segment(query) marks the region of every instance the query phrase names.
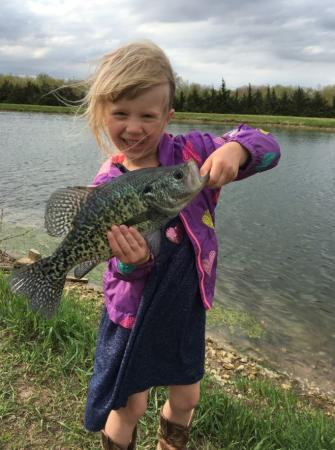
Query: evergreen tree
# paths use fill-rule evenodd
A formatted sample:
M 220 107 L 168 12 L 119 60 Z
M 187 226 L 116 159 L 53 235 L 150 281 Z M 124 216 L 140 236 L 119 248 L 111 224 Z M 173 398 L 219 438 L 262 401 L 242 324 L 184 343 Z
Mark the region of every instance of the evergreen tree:
M 331 115 L 331 116 L 335 117 L 335 94 L 332 99 Z
M 282 94 L 278 101 L 278 113 L 281 115 L 290 115 L 291 113 L 292 108 L 291 105 L 291 100 L 289 96 L 287 91 L 285 89 Z
M 246 99 L 246 113 L 249 114 L 253 114 L 254 112 L 253 94 L 251 85 L 249 82 L 248 87 L 248 89 Z
M 231 98 L 232 112 L 238 114 L 236 113 L 241 113 L 241 104 L 239 96 L 239 92 L 238 89 L 236 89 L 234 94 Z
M 227 89 L 224 78 L 219 88 L 209 87 L 183 81 L 177 74 L 177 89 L 174 101 L 174 107 L 179 111 L 218 113 L 274 114 L 304 116 L 335 117 L 335 86 L 327 86 L 321 89 L 304 89 L 299 86 L 297 88 L 281 86 L 272 87 L 268 86 L 244 86 L 233 91 Z M 40 74 L 35 77 L 22 77 L 0 74 L 0 103 L 18 103 L 56 105 L 64 104 L 63 99 L 69 103 L 81 100 L 85 95 L 84 86 L 74 80 L 71 82 L 53 78 L 46 74 Z
M 293 92 L 291 100 L 292 102 L 292 114 L 296 116 L 306 116 L 309 101 L 307 96 L 302 88 L 298 86 L 298 88 Z
M 9 100 L 10 94 L 13 88 L 12 83 L 7 79 L 2 79 L 0 83 L 0 102 L 3 103 L 9 103 Z
M 311 100 L 309 104 L 309 108 L 308 115 L 313 116 L 319 117 L 323 117 L 331 114 L 331 107 L 323 97 L 319 91 L 315 91 Z
M 193 84 L 190 89 L 187 99 L 187 111 L 194 112 L 201 112 L 201 99 L 199 93 L 199 88 L 197 85 Z
M 226 113 L 231 112 L 230 109 L 230 92 L 231 91 L 227 90 L 225 81 L 222 78 L 221 86 L 220 88 L 218 98 L 219 96 L 219 103 L 220 105 L 218 109 L 218 112 L 222 113 Z
M 267 114 L 272 114 L 272 108 L 271 91 L 270 86 L 267 86 L 264 103 L 264 113 Z
M 264 112 L 264 105 L 262 93 L 260 89 L 257 89 L 253 97 L 253 109 L 255 114 L 263 114 Z
M 24 88 L 25 98 L 25 103 L 28 104 L 38 104 L 40 100 L 41 94 L 39 87 L 34 83 L 30 80 L 28 80 Z
M 209 99 L 208 112 L 217 113 L 219 112 L 219 108 L 220 108 L 218 96 L 217 91 L 216 91 L 213 86 L 210 90 Z

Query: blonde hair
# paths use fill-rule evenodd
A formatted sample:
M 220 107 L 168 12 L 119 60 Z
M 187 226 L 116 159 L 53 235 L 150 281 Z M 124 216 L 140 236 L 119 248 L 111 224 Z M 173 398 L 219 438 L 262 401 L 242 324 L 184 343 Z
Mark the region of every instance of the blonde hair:
M 175 92 L 175 77 L 170 62 L 162 49 L 153 43 L 145 41 L 133 43 L 124 46 L 111 53 L 105 55 L 101 60 L 91 81 L 89 90 L 85 98 L 86 109 L 85 116 L 87 116 L 89 124 L 99 147 L 102 151 L 107 150 L 110 145 L 109 137 L 104 124 L 104 117 L 105 107 L 108 102 L 115 102 L 122 98 L 133 99 L 148 89 L 161 84 L 168 84 L 169 88 L 169 97 L 167 101 L 167 110 L 171 108 Z

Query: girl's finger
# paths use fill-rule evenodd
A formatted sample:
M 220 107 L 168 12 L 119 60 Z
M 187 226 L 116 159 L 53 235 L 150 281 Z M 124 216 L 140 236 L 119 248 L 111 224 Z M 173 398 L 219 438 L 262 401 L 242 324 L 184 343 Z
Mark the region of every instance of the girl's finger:
M 121 227 L 113 226 L 112 227 L 110 234 L 110 238 L 111 240 L 114 244 L 114 250 L 118 252 L 116 256 L 123 255 L 127 255 L 132 252 L 132 249 L 128 241 L 128 239 L 124 229 L 122 230 L 121 231 Z
M 210 172 L 211 170 L 212 164 L 212 160 L 210 156 L 204 163 L 200 169 L 200 175 L 203 176 Z
M 136 242 L 138 245 L 142 247 L 144 245 L 146 245 L 146 241 L 141 233 L 136 229 L 130 226 L 128 230 L 132 237 Z
M 217 166 L 219 165 L 212 165 L 210 173 L 210 176 L 208 186 L 211 187 L 216 186 L 219 182 L 219 181 L 222 177 L 222 169 Z
M 110 248 L 115 256 L 120 256 L 118 255 L 122 254 L 122 250 L 119 245 L 117 240 L 115 238 L 114 232 L 110 231 L 108 232 L 107 233 L 107 237 Z
M 138 241 L 132 232 L 131 229 L 126 226 L 122 225 L 120 227 L 120 235 L 121 233 L 120 240 L 120 244 L 123 246 L 121 247 L 126 249 L 127 245 L 133 252 L 137 251 L 139 246 Z

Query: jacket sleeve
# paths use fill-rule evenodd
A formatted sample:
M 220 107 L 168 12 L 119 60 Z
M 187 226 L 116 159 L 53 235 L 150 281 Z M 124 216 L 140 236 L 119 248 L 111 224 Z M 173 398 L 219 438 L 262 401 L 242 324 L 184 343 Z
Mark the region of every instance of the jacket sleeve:
M 246 164 L 242 167 L 240 169 L 236 180 L 240 180 L 245 178 L 258 172 L 262 172 L 271 169 L 277 165 L 280 158 L 280 149 L 279 145 L 273 136 L 268 132 L 261 129 L 252 128 L 246 125 L 241 125 L 236 129 L 224 134 L 221 138 L 226 142 L 235 141 L 241 144 L 249 153 L 249 158 Z M 217 142 L 221 142 L 219 138 Z
M 280 158 L 280 148 L 276 140 L 269 132 L 242 124 L 236 128 L 220 136 L 214 136 L 209 133 L 205 133 L 193 132 L 186 136 L 186 142 L 183 148 L 189 146 L 189 153 L 192 152 L 197 155 L 199 165 L 203 163 L 210 154 L 223 145 L 229 142 L 234 141 L 239 143 L 249 152 L 249 157 L 246 164 L 240 169 L 236 180 L 240 180 L 248 177 L 256 173 L 271 169 L 277 165 Z

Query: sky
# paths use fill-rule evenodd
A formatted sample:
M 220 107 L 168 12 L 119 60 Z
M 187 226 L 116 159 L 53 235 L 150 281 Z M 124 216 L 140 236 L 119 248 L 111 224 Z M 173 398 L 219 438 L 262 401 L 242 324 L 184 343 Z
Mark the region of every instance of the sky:
M 69 79 L 85 79 L 93 72 L 100 57 L 121 45 L 138 40 L 149 39 L 162 47 L 170 59 L 175 72 L 185 81 L 218 87 L 224 79 L 228 88 L 233 89 L 247 84 L 297 86 L 317 88 L 335 84 L 335 0 L 177 0 L 85 0 L 0 0 L 0 73 L 33 76 L 43 72 L 54 77 Z

